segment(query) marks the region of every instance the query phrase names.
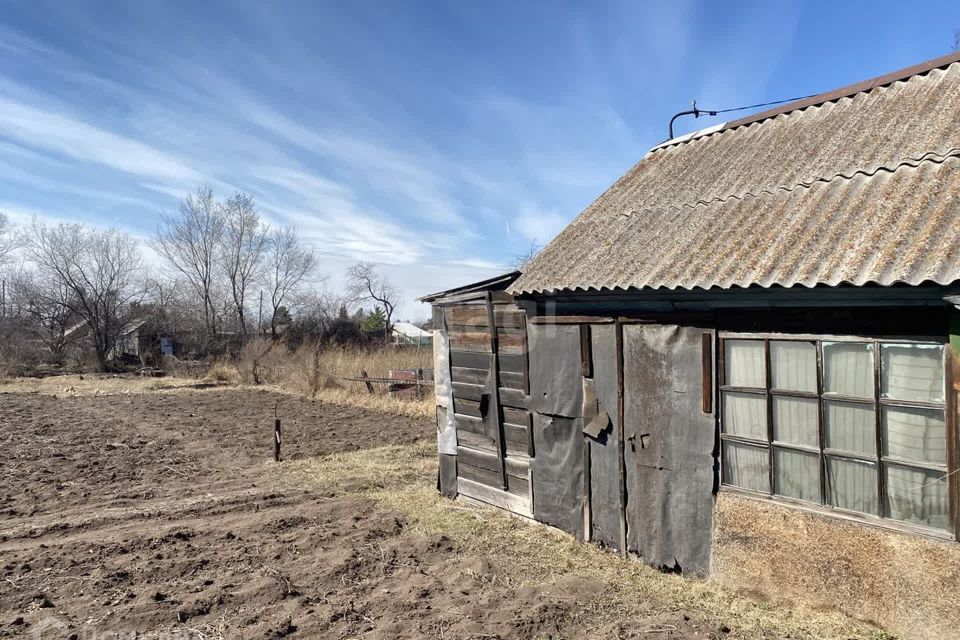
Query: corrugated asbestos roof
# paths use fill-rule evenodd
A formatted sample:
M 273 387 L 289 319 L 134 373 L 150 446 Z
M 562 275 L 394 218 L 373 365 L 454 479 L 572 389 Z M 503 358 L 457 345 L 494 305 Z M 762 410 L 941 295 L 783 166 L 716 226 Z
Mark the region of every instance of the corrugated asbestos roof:
M 757 120 L 745 119 L 714 132 L 653 150 L 569 224 L 536 258 L 510 288 L 511 293 L 648 288 L 688 289 L 768 286 L 919 283 L 927 281 L 945 284 L 960 280 L 960 61 L 960 55 L 934 61 L 941 66 L 848 95 L 831 92 L 820 105 L 810 100 Z

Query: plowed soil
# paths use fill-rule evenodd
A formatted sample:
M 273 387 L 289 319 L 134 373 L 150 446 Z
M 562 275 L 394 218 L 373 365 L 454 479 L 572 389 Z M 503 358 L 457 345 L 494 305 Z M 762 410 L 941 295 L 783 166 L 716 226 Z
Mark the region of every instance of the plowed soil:
M 411 534 L 400 517 L 355 494 L 282 482 L 270 455 L 274 407 L 283 420 L 283 458 L 296 459 L 393 444 L 408 444 L 434 436 L 431 422 L 255 391 L 215 389 L 179 392 L 65 397 L 23 393 L 0 394 L 0 453 L 3 457 L 0 487 L 0 637 L 72 638 L 353 638 L 523 638 L 582 637 L 591 626 L 582 606 L 602 595 L 605 585 L 568 577 L 534 587 L 515 588 L 503 585 L 497 560 L 465 553 L 445 536 L 424 537 Z M 727 629 L 705 629 L 679 612 L 667 619 L 620 621 L 595 633 L 607 637 L 678 638 L 723 637 Z

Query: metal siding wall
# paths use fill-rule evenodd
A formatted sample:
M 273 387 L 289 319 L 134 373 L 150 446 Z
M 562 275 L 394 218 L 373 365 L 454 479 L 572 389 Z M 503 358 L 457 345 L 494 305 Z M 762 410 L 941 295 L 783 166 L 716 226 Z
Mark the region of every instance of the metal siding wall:
M 625 388 L 625 457 L 627 473 L 627 503 L 628 547 L 637 552 L 651 565 L 694 575 L 706 575 L 709 570 L 713 502 L 715 421 L 713 415 L 701 412 L 701 335 L 706 329 L 671 325 L 626 325 L 624 330 Z
M 580 331 L 578 325 L 568 325 L 564 326 L 531 324 L 528 328 L 529 344 L 530 410 L 543 414 L 570 417 L 580 416 L 582 408 L 582 393 L 580 347 Z
M 581 418 L 583 389 L 582 384 L 580 350 L 580 331 L 578 326 L 532 325 L 528 325 L 530 385 L 530 407 L 533 413 L 533 440 L 535 455 L 531 460 L 531 479 L 533 491 L 533 512 L 536 519 L 563 529 L 583 539 L 585 506 L 584 483 L 584 440 Z
M 611 325 L 591 325 L 591 331 L 594 389 L 600 404 L 599 409 L 608 413 L 611 420 L 611 427 L 597 438 L 589 440 L 591 469 L 590 473 L 591 491 L 592 539 L 613 548 L 619 547 L 620 530 L 619 475 L 619 449 L 617 439 L 617 365 L 615 327 Z
M 531 464 L 534 497 L 533 514 L 536 519 L 574 534 L 582 540 L 584 536 L 584 438 L 582 432 L 582 420 L 578 418 L 545 415 L 536 413 L 533 419 L 533 432 L 536 457 L 532 459 Z

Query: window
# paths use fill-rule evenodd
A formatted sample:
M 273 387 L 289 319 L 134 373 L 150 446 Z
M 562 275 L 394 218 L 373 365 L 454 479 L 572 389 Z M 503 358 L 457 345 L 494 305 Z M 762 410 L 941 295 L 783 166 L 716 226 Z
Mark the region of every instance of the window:
M 945 369 L 943 344 L 883 341 L 726 338 L 721 343 L 723 362 L 720 373 L 722 481 L 724 485 L 855 513 L 944 530 L 950 529 L 948 497 Z

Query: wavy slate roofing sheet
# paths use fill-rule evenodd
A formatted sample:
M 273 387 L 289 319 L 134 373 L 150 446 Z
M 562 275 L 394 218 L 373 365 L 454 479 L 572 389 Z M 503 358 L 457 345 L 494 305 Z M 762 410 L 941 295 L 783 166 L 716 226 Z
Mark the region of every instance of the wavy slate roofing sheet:
M 721 287 L 910 283 L 931 281 L 946 285 L 960 278 L 960 64 L 956 55 L 939 66 L 885 85 L 769 117 L 654 149 L 591 205 L 548 245 L 510 288 L 512 293 L 639 288 L 687 289 Z

